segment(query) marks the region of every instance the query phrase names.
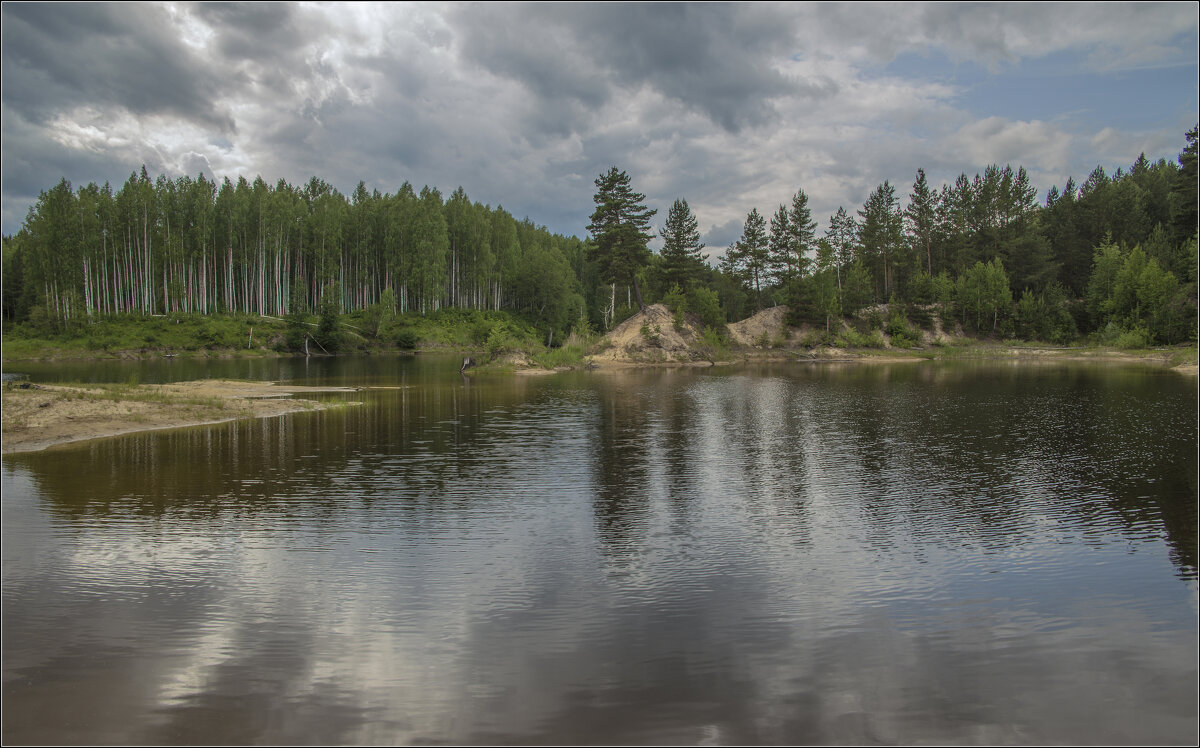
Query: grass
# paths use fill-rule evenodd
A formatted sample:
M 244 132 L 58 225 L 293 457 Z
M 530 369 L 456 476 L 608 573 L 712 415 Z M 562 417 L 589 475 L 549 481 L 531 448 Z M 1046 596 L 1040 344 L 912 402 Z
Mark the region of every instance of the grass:
M 273 318 L 244 315 L 170 315 L 153 317 L 121 316 L 76 323 L 56 330 L 39 329 L 27 324 L 5 325 L 3 339 L 4 360 L 27 360 L 69 358 L 105 358 L 135 355 L 161 355 L 165 353 L 192 355 L 209 355 L 215 352 L 245 356 L 273 355 L 286 330 L 285 322 Z
M 557 348 L 546 349 L 542 352 L 533 354 L 530 358 L 540 366 L 549 369 L 555 369 L 561 367 L 573 367 L 582 363 L 587 353 L 588 345 L 581 343 L 569 343 Z
M 82 401 L 139 402 L 169 405 L 179 405 L 219 410 L 225 409 L 232 404 L 220 398 L 182 395 L 166 392 L 151 385 L 140 385 L 135 382 L 123 383 L 101 383 L 62 382 L 53 384 L 55 388 L 65 388 L 54 391 L 59 401 Z M 6 389 L 13 390 L 11 383 L 6 383 Z
M 287 347 L 287 323 L 280 318 L 238 314 L 212 315 L 178 314 L 158 316 L 125 315 L 77 322 L 52 329 L 36 327 L 28 323 L 6 324 L 3 330 L 3 357 L 5 361 L 158 357 L 164 355 L 242 357 L 298 355 Z M 423 350 L 484 351 L 493 332 L 501 328 L 520 350 L 543 351 L 544 334 L 519 317 L 507 312 L 447 309 L 424 315 L 408 313 L 384 319 L 374 335 L 365 311 L 341 315 L 341 353 Z M 311 315 L 306 320 L 314 331 L 317 318 Z

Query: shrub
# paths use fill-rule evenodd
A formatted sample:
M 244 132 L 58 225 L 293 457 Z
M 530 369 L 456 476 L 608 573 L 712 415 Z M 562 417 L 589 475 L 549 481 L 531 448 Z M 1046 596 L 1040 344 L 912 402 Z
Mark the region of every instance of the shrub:
M 801 341 L 802 346 L 808 348 L 814 348 L 819 346 L 832 344 L 835 340 L 835 336 L 820 328 L 815 328 L 804 336 Z
M 890 307 L 886 330 L 891 340 L 891 344 L 896 347 L 910 348 L 917 347 L 920 337 L 920 333 L 909 325 L 904 313 L 903 306 L 894 302 Z
M 398 348 L 402 350 L 412 350 L 416 348 L 418 340 L 416 333 L 412 330 L 407 328 L 403 328 L 396 333 L 395 338 L 395 342 Z
M 835 342 L 839 347 L 850 348 L 884 348 L 884 340 L 880 331 L 874 330 L 864 333 L 860 333 L 850 328 L 839 333 L 835 338 Z
M 702 325 L 718 330 L 723 329 L 725 324 L 725 314 L 721 307 L 719 296 L 716 291 L 702 286 L 695 286 L 687 292 L 687 307 L 699 318 Z
M 869 330 L 879 330 L 883 329 L 885 322 L 883 316 L 878 308 L 873 308 L 864 316 Z
M 1149 347 L 1152 341 L 1152 335 L 1144 328 L 1140 327 L 1136 327 L 1131 329 L 1121 331 L 1114 339 L 1112 345 L 1119 348 L 1139 349 Z
M 320 305 L 320 317 L 314 338 L 327 353 L 335 353 L 341 346 L 341 332 L 339 328 L 339 294 L 335 286 L 328 286 L 323 294 Z

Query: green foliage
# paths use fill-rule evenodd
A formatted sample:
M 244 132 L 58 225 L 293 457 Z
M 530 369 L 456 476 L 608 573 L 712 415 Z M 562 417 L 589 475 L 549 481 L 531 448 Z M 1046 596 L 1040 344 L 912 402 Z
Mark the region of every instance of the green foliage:
M 520 341 L 506 322 L 500 322 L 494 326 L 488 334 L 486 342 L 486 350 L 493 357 L 506 353 L 519 350 L 521 346 Z
M 310 329 L 308 322 L 308 312 L 305 292 L 301 284 L 295 284 L 292 289 L 288 314 L 284 317 L 287 328 L 285 336 L 285 345 L 289 349 L 298 351 L 304 349 L 304 343 Z
M 904 291 L 904 299 L 913 304 L 929 304 L 935 302 L 933 278 L 924 270 L 920 270 L 908 277 Z
M 653 345 L 659 344 L 661 337 L 661 327 L 657 324 L 652 327 L 647 323 L 641 326 L 640 332 L 644 339 Z
M 286 324 L 274 319 L 240 315 L 205 316 L 180 314 L 169 317 L 149 317 L 126 315 L 97 319 L 89 323 L 80 322 L 68 328 L 59 326 L 52 332 L 39 331 L 27 323 L 15 326 L 5 335 L 5 360 L 36 358 L 56 354 L 73 355 L 86 351 L 91 355 L 115 355 L 119 353 L 202 353 L 214 351 L 231 351 L 238 355 L 259 355 L 263 350 L 284 348 Z M 253 350 L 246 350 L 253 329 Z
M 513 315 L 525 341 L 558 339 L 581 322 L 607 326 L 632 314 L 638 306 L 625 299 L 610 310 L 613 283 L 658 297 L 715 329 L 769 303 L 787 302 L 797 316 L 827 327 L 888 295 L 914 305 L 935 303 L 947 322 L 956 314 L 974 332 L 1067 342 L 1081 331 L 1105 340 L 1142 330 L 1154 344 L 1174 344 L 1197 336 L 1196 132 L 1191 129 L 1177 161 L 1140 158 L 1127 170 L 1095 169 L 1084 181 L 1051 188 L 1042 207 L 1023 167 L 990 165 L 972 179 L 963 174 L 937 191 L 920 170 L 903 215 L 887 181 L 861 207 L 862 226 L 840 208 L 822 242 L 816 242 L 803 190 L 775 214 L 769 238 L 762 218 L 754 208 L 720 272 L 701 262 L 698 223 L 684 200 L 674 201 L 663 230 L 664 250 L 653 258 L 646 247 L 652 211 L 615 167 L 598 178 L 592 242 L 557 235 L 499 209 L 472 202 L 460 187 L 445 201 L 438 189 L 404 184 L 392 195 L 369 190 L 361 182 L 348 197 L 316 177 L 299 186 L 254 179 L 152 178 L 144 167 L 117 188 L 91 184 L 76 189 L 65 179 L 42 192 L 17 234 L 3 238 L 3 317 L 6 352 L 34 350 L 33 339 L 54 350 L 246 350 L 251 322 L 231 323 L 225 314 L 255 315 L 254 345 L 301 351 L 327 287 L 340 292 L 339 315 L 382 344 L 408 328 L 423 346 L 486 346 L 496 309 Z M 341 349 L 367 344 L 350 325 L 327 323 L 325 334 L 338 336 Z M 174 329 L 148 322 L 103 324 L 126 317 L 176 320 Z M 1005 304 L 994 269 L 1002 268 L 1011 295 Z M 453 310 L 478 312 L 466 322 L 440 314 Z M 210 327 L 191 322 L 196 314 L 215 320 Z M 259 315 L 285 318 L 277 330 Z M 815 250 L 816 271 L 804 268 Z M 921 322 L 913 305 L 909 321 Z
M 326 287 L 319 306 L 319 318 L 316 330 L 313 337 L 324 351 L 330 353 L 335 353 L 340 349 L 342 342 L 342 334 L 340 328 L 340 304 L 339 293 L 336 286 L 331 285 Z
M 1086 302 L 1089 314 L 1095 325 L 1103 330 L 1101 339 L 1113 338 L 1113 330 L 1122 330 L 1132 334 L 1131 340 L 1136 340 L 1135 331 L 1145 332 L 1151 341 L 1170 344 L 1185 340 L 1193 335 L 1194 323 L 1190 324 L 1190 301 L 1174 274 L 1163 270 L 1156 259 L 1147 257 L 1139 245 L 1127 252 L 1109 240 L 1096 248 L 1092 275 L 1088 287 Z
M 662 231 L 663 245 L 661 252 L 663 281 L 666 286 L 684 288 L 701 277 L 704 263 L 701 253 L 704 246 L 701 242 L 697 219 L 691 212 L 686 200 L 677 198 L 668 212 L 667 219 Z
M 688 310 L 687 297 L 678 285 L 673 285 L 666 295 L 663 298 L 663 302 L 673 314 L 674 318 L 674 325 L 677 330 L 683 330 L 685 321 L 685 315 Z
M 638 294 L 639 307 L 642 302 L 637 276 L 638 271 L 647 264 L 649 256 L 647 242 L 651 237 L 649 230 L 649 220 L 658 211 L 649 209 L 643 203 L 645 196 L 632 190 L 629 176 L 615 167 L 595 180 L 597 191 L 593 198 L 597 206 L 590 219 L 588 230 L 594 238 L 593 258 L 597 266 L 601 280 L 608 283 L 631 282 Z
M 551 369 L 563 367 L 573 367 L 584 361 L 588 346 L 586 343 L 568 343 L 556 348 L 550 348 L 535 352 L 531 357 L 533 361 L 544 368 Z
M 861 333 L 850 328 L 838 331 L 834 338 L 835 346 L 843 348 L 864 348 L 877 349 L 885 347 L 885 342 L 880 330 L 871 330 L 865 333 Z
M 910 264 L 908 247 L 902 240 L 903 217 L 900 211 L 893 187 L 886 180 L 869 197 L 859 215 L 861 220 L 859 229 L 860 259 L 869 269 L 885 297 L 890 296 L 894 288 L 898 287 L 896 275 Z
M 738 279 L 754 291 L 757 309 L 762 310 L 762 290 L 769 280 L 769 264 L 770 256 L 765 222 L 756 209 L 752 209 L 745 222 L 741 238 L 727 250 L 722 271 L 726 274 Z
M 930 289 L 933 302 L 937 305 L 940 316 L 945 320 L 950 320 L 954 314 L 954 304 L 956 296 L 956 283 L 945 270 L 930 280 Z
M 1143 349 L 1150 346 L 1153 339 L 1151 334 L 1146 328 L 1136 326 L 1129 329 L 1124 328 L 1114 323 L 1110 323 L 1100 335 L 1101 341 L 1116 348 L 1131 349 Z
M 396 332 L 394 336 L 396 347 L 402 350 L 412 350 L 416 348 L 418 341 L 416 333 L 412 329 L 404 328 Z
M 956 305 L 962 315 L 962 322 L 979 332 L 997 332 L 1001 319 L 1007 319 L 1011 312 L 1012 296 L 1008 279 L 1001 261 L 997 259 L 986 264 L 978 262 L 958 279 L 956 286 Z
M 801 346 L 809 349 L 821 346 L 826 346 L 835 344 L 837 339 L 837 335 L 822 328 L 815 328 L 804 335 L 800 342 Z
M 1025 290 L 1017 304 L 1013 322 L 1015 332 L 1021 339 L 1046 341 L 1058 344 L 1069 342 L 1078 336 L 1074 320 L 1069 311 L 1066 291 L 1059 284 L 1054 283 L 1042 292 L 1036 294 L 1029 289 Z
M 853 315 L 873 301 L 874 292 L 869 270 L 863 262 L 859 260 L 854 262 L 847 270 L 842 288 L 841 305 L 844 314 Z
M 725 316 L 717 292 L 709 288 L 701 286 L 694 286 L 686 293 L 687 308 L 699 318 L 701 325 L 716 330 L 722 330 L 725 326 Z
M 1197 236 L 1198 220 L 1198 171 L 1198 139 L 1200 139 L 1200 125 L 1196 125 L 1185 135 L 1187 145 L 1178 157 L 1179 169 L 1170 186 L 1169 208 L 1174 244 L 1180 245 Z
M 884 316 L 878 308 L 872 308 L 862 317 L 868 330 L 881 330 L 884 328 L 885 320 Z
M 904 305 L 894 297 L 889 306 L 889 312 L 885 330 L 893 347 L 910 348 L 918 347 L 921 336 L 920 331 L 911 327 L 905 313 Z
M 700 341 L 696 344 L 697 352 L 711 360 L 722 358 L 728 354 L 728 341 L 718 328 L 706 325 L 703 330 Z M 724 330 L 724 324 L 719 328 Z

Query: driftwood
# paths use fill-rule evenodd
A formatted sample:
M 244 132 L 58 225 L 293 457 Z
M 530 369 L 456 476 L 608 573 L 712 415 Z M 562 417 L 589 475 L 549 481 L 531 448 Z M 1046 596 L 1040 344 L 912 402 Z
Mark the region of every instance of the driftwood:
M 476 363 L 474 359 L 470 357 L 465 357 L 463 361 L 462 365 L 460 369 L 460 374 L 464 372 L 468 368 L 472 367 L 476 365 Z

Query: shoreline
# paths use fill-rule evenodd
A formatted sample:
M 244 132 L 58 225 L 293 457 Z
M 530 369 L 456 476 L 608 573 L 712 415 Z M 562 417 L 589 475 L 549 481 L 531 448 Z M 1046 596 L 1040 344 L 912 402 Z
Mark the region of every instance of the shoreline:
M 227 380 L 200 380 L 161 385 L 38 384 L 27 387 L 5 387 L 3 391 L 3 455 L 40 451 L 63 445 L 139 432 L 224 423 L 242 419 L 276 417 L 292 413 L 330 409 L 352 403 L 328 403 L 302 397 L 306 394 L 357 392 L 354 388 L 334 387 L 281 386 L 274 383 Z
M 1177 351 L 1163 350 L 1126 351 L 1108 348 L 1047 347 L 999 345 L 985 346 L 914 349 L 846 349 L 828 348 L 805 351 L 787 348 L 738 350 L 730 351 L 727 358 L 708 360 L 638 360 L 624 357 L 602 356 L 587 356 L 579 368 L 612 371 L 639 368 L 704 368 L 769 363 L 812 364 L 835 363 L 872 365 L 913 363 L 927 361 L 1022 361 L 1030 363 L 1073 362 L 1087 363 L 1140 364 L 1162 367 L 1185 375 L 1197 376 L 1198 370 L 1196 360 L 1175 364 Z
M 244 419 L 273 417 L 358 404 L 354 401 L 332 403 L 309 399 L 305 395 L 356 392 L 364 388 L 291 386 L 275 383 L 214 379 L 158 385 L 89 384 L 30 384 L 4 387 L 2 399 L 2 454 L 41 451 L 63 445 L 139 432 L 215 424 Z M 546 369 L 538 367 L 518 368 L 510 373 L 520 376 L 540 376 L 575 370 L 611 373 L 640 369 L 703 368 L 761 364 L 827 364 L 882 365 L 916 363 L 927 361 L 1015 361 L 1033 364 L 1068 362 L 1156 366 L 1193 378 L 1200 372 L 1196 363 L 1173 364 L 1175 358 L 1170 351 L 1147 351 L 1141 354 L 1105 349 L 995 347 L 940 350 L 931 356 L 928 351 L 869 351 L 830 349 L 805 355 L 793 349 L 743 351 L 729 359 L 692 361 L 638 361 L 604 357 L 587 357 L 577 366 Z

